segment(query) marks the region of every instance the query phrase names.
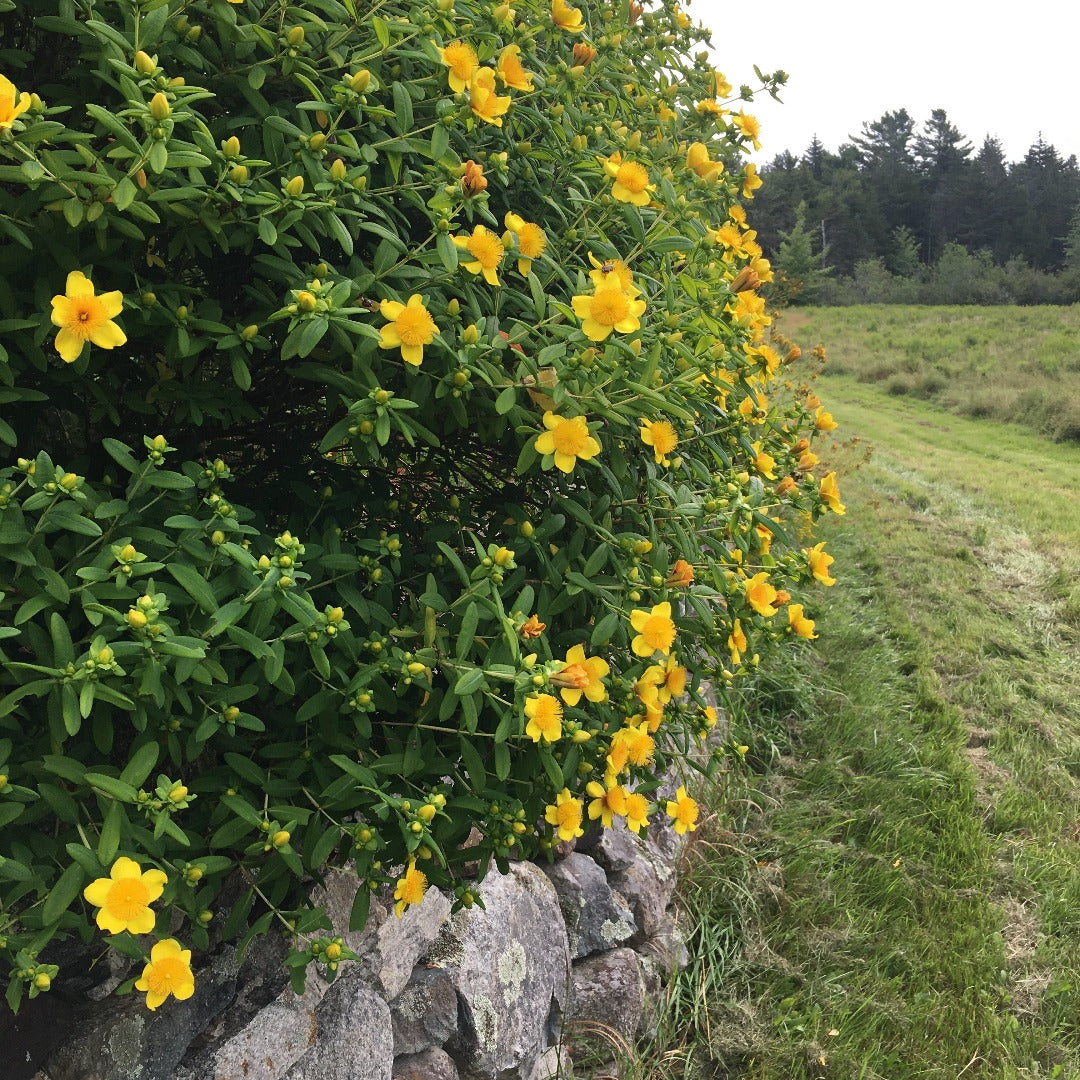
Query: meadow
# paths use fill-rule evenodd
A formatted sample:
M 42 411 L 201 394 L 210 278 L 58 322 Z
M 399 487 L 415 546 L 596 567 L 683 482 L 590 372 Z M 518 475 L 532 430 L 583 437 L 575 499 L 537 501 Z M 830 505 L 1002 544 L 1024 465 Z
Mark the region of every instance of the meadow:
M 1080 307 L 948 306 L 861 305 L 857 306 L 791 310 L 782 318 L 786 332 L 808 342 L 824 341 L 828 344 L 830 377 L 847 376 L 897 397 L 916 398 L 957 415 L 1023 425 L 1054 440 L 1080 441 Z
M 824 341 L 830 356 L 818 390 L 840 423 L 828 465 L 839 470 L 847 513 L 820 533 L 835 557 L 836 584 L 821 601 L 814 647 L 746 687 L 731 716 L 733 738 L 747 746 L 744 771 L 731 775 L 691 854 L 683 896 L 692 962 L 670 992 L 657 1041 L 627 1062 L 625 1077 L 910 1080 L 1080 1078 L 1080 499 L 1080 455 L 1065 431 L 1010 412 L 1037 393 L 1064 404 L 1080 401 L 1080 312 L 1067 309 L 906 309 L 870 307 L 786 312 L 780 328 L 807 348 Z

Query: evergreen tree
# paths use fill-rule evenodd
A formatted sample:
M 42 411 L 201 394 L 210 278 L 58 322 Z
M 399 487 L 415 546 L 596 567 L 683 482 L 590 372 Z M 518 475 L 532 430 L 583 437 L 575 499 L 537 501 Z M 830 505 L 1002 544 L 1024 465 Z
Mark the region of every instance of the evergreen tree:
M 809 304 L 814 302 L 818 295 L 824 278 L 832 271 L 823 265 L 828 251 L 823 247 L 815 253 L 814 229 L 806 224 L 807 208 L 806 203 L 800 203 L 796 210 L 795 223 L 790 231 L 783 234 L 777 255 L 775 268 L 777 281 L 776 292 L 781 299 L 793 304 Z

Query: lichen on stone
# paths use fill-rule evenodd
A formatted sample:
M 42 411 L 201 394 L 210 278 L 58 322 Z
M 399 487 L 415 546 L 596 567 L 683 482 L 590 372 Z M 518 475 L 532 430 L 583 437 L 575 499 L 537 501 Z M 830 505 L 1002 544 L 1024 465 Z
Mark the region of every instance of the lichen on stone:
M 505 951 L 498 958 L 496 968 L 500 980 L 504 986 L 503 992 L 505 1004 L 509 1005 L 520 996 L 521 990 L 527 971 L 527 957 L 523 946 L 517 941 L 512 941 Z

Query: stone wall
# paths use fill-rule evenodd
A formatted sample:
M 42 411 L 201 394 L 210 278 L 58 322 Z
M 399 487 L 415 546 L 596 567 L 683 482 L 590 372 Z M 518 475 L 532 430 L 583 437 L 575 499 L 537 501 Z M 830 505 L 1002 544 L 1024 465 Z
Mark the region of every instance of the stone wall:
M 615 1040 L 629 1041 L 650 1029 L 661 984 L 686 955 L 671 903 L 685 838 L 674 833 L 660 808 L 644 840 L 622 828 L 592 832 L 573 845 L 562 845 L 554 864 L 514 863 L 506 876 L 493 870 L 478 888 L 485 906 L 450 914 L 450 901 L 434 888 L 400 920 L 393 915 L 391 897 L 374 898 L 365 930 L 342 936 L 359 955 L 329 986 L 312 969 L 304 995 L 296 996 L 286 982 L 283 939 L 259 939 L 238 964 L 232 947 L 222 947 L 197 974 L 195 997 L 147 1012 L 140 993 L 118 999 L 107 994 L 131 972 L 120 970 L 71 1011 L 57 1046 L 42 1052 L 44 1064 L 28 1061 L 1 1074 L 9 1080 L 227 1080 L 553 1080 L 574 1076 L 573 1061 L 603 1057 Z M 346 926 L 357 882 L 343 873 L 329 879 L 323 900 L 338 927 Z M 674 783 L 657 793 L 660 802 L 673 793 Z

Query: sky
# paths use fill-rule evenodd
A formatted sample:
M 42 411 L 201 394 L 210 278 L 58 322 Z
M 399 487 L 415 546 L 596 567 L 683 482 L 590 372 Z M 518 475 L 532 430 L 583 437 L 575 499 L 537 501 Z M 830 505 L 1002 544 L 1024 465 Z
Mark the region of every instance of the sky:
M 1075 55 L 1080 32 L 1080 5 L 1074 0 L 1038 0 L 1025 6 L 1032 18 L 1016 18 L 1017 8 L 963 0 L 906 0 L 902 4 L 848 0 L 774 0 L 758 5 L 732 5 L 729 0 L 691 0 L 683 5 L 690 16 L 712 30 L 714 62 L 733 85 L 755 84 L 754 64 L 767 73 L 781 68 L 790 75 L 781 106 L 765 95 L 746 108 L 760 120 L 762 149 L 753 158 L 763 164 L 785 150 L 801 156 L 815 133 L 830 152 L 886 112 L 906 108 L 920 130 L 934 108 L 941 108 L 977 151 L 987 133 L 1000 140 L 1007 161 L 1020 161 L 1039 133 L 1064 156 L 1080 155 L 1080 111 L 1077 107 Z

